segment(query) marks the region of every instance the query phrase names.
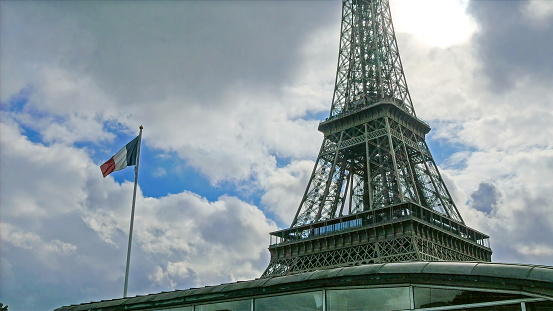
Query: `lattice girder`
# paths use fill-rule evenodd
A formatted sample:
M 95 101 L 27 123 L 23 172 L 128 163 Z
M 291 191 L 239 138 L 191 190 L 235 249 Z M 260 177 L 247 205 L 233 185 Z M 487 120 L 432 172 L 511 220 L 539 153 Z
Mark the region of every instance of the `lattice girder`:
M 344 0 L 342 10 L 342 23 L 336 80 L 330 116 L 337 116 L 347 111 L 374 104 L 383 100 L 389 100 L 405 111 L 414 116 L 415 112 L 412 104 L 403 70 L 395 37 L 388 0 Z
M 488 243 L 488 236 L 465 226 L 426 143 L 425 136 L 430 130 L 428 124 L 417 118 L 409 93 L 399 54 L 391 17 L 389 0 L 343 0 L 338 65 L 330 116 L 317 127 L 325 136 L 303 197 L 290 228 L 270 233 L 277 242 L 270 246 L 271 261 L 262 278 L 327 268 L 381 262 L 420 260 L 490 261 L 492 252 Z
M 457 235 L 443 231 L 431 224 L 432 220 L 428 223 L 419 220 L 410 212 L 400 215 L 399 211 L 410 211 L 399 206 L 393 212 L 396 216 L 383 222 L 372 218 L 376 222 L 372 225 L 357 227 L 357 230 L 346 230 L 331 232 L 327 234 L 315 235 L 305 239 L 292 240 L 284 244 L 278 244 L 271 247 L 271 262 L 262 277 L 267 277 L 311 271 L 318 269 L 373 263 L 408 261 L 420 260 L 443 261 L 490 261 L 491 251 L 486 247 L 467 240 Z
M 414 202 L 430 208 L 458 222 L 463 222 L 439 173 L 436 165 L 424 140 L 426 129 L 424 124 L 417 124 L 418 120 L 389 104 L 380 104 L 366 108 L 366 114 L 356 113 L 349 118 L 340 118 L 329 121 L 335 126 L 328 125 L 322 130 L 333 129 L 326 133 L 321 149 L 305 193 L 291 227 L 339 217 L 347 214 L 404 202 Z M 406 122 L 404 118 L 412 118 L 412 122 Z

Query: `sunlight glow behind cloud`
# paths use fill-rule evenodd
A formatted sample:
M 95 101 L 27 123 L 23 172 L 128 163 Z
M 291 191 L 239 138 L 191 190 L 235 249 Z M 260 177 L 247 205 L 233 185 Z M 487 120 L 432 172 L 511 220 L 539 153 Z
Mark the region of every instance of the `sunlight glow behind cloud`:
M 103 179 L 98 166 L 135 136 L 139 125 L 145 126 L 129 290 L 131 295 L 173 290 L 258 277 L 268 262 L 268 232 L 289 225 L 299 204 L 323 138 L 316 125 L 328 115 L 334 86 L 340 31 L 340 1 L 143 1 L 127 2 L 95 1 L 0 1 L 1 172 L 0 300 L 15 310 L 53 309 L 62 305 L 118 297 L 122 290 L 132 189 L 133 169 L 124 170 Z M 392 0 L 392 12 L 402 61 L 417 114 L 434 128 L 426 138 L 466 224 L 491 236 L 494 261 L 552 264 L 553 208 L 553 138 L 550 134 L 553 122 L 551 82 L 553 78 L 553 19 L 542 1 Z
M 477 28 L 476 24 L 465 11 L 469 0 L 418 0 L 414 1 L 410 0 L 392 0 L 391 2 L 394 21 L 394 26 L 397 32 L 404 32 L 412 34 L 429 45 L 443 48 L 467 41 Z

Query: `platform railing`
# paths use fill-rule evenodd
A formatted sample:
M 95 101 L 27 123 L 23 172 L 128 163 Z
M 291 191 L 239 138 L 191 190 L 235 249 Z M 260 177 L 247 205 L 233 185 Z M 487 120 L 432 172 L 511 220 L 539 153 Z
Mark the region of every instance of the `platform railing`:
M 366 227 L 376 227 L 382 225 L 407 219 L 416 219 L 422 222 L 451 233 L 463 239 L 468 240 L 489 248 L 489 237 L 486 235 L 453 220 L 443 215 L 414 203 L 400 203 L 402 204 L 392 205 L 377 209 L 364 211 L 359 213 L 343 216 L 339 218 L 330 219 L 306 225 L 273 232 L 270 235 L 271 238 L 270 243 L 271 246 L 296 242 L 300 240 L 311 239 Z

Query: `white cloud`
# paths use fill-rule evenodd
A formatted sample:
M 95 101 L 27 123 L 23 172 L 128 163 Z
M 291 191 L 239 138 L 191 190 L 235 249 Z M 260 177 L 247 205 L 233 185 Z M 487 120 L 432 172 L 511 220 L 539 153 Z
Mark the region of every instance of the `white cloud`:
M 165 287 L 171 288 L 175 288 L 176 287 L 176 283 L 170 279 L 168 273 L 164 271 L 162 267 L 158 266 L 156 266 L 153 272 L 148 275 L 149 280 L 153 281 L 156 284 Z
M 470 39 L 471 35 L 477 30 L 477 24 L 464 12 L 469 1 L 465 0 L 420 0 L 416 1 L 402 0 L 392 0 L 391 5 L 395 28 L 398 33 L 405 32 L 412 34 L 418 39 L 432 46 L 443 48 L 464 42 Z
M 78 149 L 59 145 L 46 147 L 29 141 L 14 128 L 14 124 L 2 123 L 2 238 L 4 267 L 11 267 L 11 275 L 24 287 L 8 289 L 6 294 L 26 296 L 17 290 L 25 290 L 24 278 L 39 286 L 45 282 L 54 282 L 62 288 L 72 285 L 73 296 L 88 300 L 113 297 L 113 290 L 121 284 L 132 191 L 132 183 L 128 182 L 119 185 L 110 177 L 103 179 L 87 155 Z M 144 198 L 139 191 L 136 210 L 131 283 L 132 293 L 146 293 L 170 285 L 181 288 L 253 278 L 260 275 L 268 260 L 267 241 L 269 232 L 277 228 L 258 208 L 235 197 L 224 196 L 212 202 L 188 192 L 157 198 Z M 27 278 L 22 275 L 22 265 L 41 268 L 40 277 Z M 104 283 L 103 288 L 89 292 L 86 283 Z M 18 169 L 29 174 L 17 174 Z M 14 278 L 2 282 L 17 282 Z M 77 281 L 77 276 L 87 282 Z M 81 302 L 63 300 L 67 303 Z M 164 267 L 160 276 L 159 267 Z
M 2 235 L 4 240 L 9 243 L 17 247 L 25 249 L 32 249 L 34 245 L 38 245 L 41 241 L 40 236 L 29 232 L 23 232 L 14 227 L 8 223 L 2 223 Z
M 156 267 L 149 277 L 159 283 L 174 284 L 178 288 L 194 285 L 216 284 L 222 280 L 232 281 L 254 278 L 261 274 L 264 268 L 264 261 L 268 259 L 267 242 L 269 232 L 276 229 L 273 222 L 265 218 L 264 214 L 254 206 L 245 203 L 234 197 L 222 196 L 217 202 L 211 202 L 191 193 L 186 192 L 156 199 L 148 198 L 140 204 L 140 213 L 136 213 L 136 242 L 140 244 L 141 251 L 160 262 L 166 263 L 161 273 Z
M 312 161 L 303 161 L 294 161 L 287 166 L 282 168 L 277 168 L 272 174 L 260 180 L 261 184 L 265 191 L 260 201 L 267 207 L 269 211 L 273 212 L 279 220 L 285 225 L 290 225 L 299 206 L 315 163 Z
M 57 213 L 64 213 L 79 207 L 75 202 L 84 199 L 86 195 L 80 185 L 80 181 L 85 175 L 85 170 L 90 168 L 92 164 L 86 157 L 84 150 L 55 144 L 48 147 L 40 144 L 33 144 L 25 136 L 20 134 L 14 123 L 1 122 L 2 156 L 0 160 L 2 164 L 2 193 L 9 194 L 2 197 L 4 207 L 16 206 L 19 208 L 3 208 L 3 216 L 27 217 L 33 219 L 49 218 L 52 212 Z M 48 205 L 50 209 L 44 208 Z
M 53 254 L 51 253 L 68 254 L 75 252 L 78 248 L 74 245 L 58 240 L 54 240 L 47 244 L 46 243 L 45 247 L 48 253 Z
M 76 252 L 77 246 L 57 239 L 51 240 L 43 240 L 41 236 L 36 233 L 27 230 L 7 223 L 2 223 L 2 240 L 10 245 L 21 249 L 25 252 L 30 253 L 37 257 L 47 269 L 56 270 L 60 270 L 59 262 L 62 257 L 66 258 Z M 11 267 L 12 265 L 9 260 L 10 259 L 3 258 Z
M 520 248 L 520 252 L 527 255 L 532 256 L 553 256 L 553 247 L 552 247 L 548 245 L 535 245 L 533 242 L 532 245 L 522 244 L 517 245 L 516 247 Z
M 550 22 L 553 15 L 553 4 L 551 1 L 535 0 L 531 0 L 527 2 L 525 13 L 529 23 L 534 25 L 538 27 L 542 26 L 548 22 Z
M 329 5 L 297 3 L 291 5 L 271 4 L 245 5 L 241 4 L 174 2 L 159 6 L 145 3 L 98 5 L 88 3 L 47 6 L 37 3 L 5 5 L 7 11 L 13 12 L 5 22 L 9 25 L 19 25 L 25 30 L 17 34 L 9 28 L 3 38 L 9 47 L 6 53 L 6 63 L 17 64 L 10 71 L 33 62 L 32 68 L 18 72 L 34 89 L 28 106 L 46 113 L 47 117 L 25 114 L 18 116 L 19 120 L 42 134 L 44 141 L 69 144 L 86 140 L 96 142 L 113 139 L 113 135 L 105 131 L 104 123 L 116 121 L 132 129 L 144 123 L 151 146 L 168 151 L 175 151 L 192 166 L 198 168 L 215 184 L 223 180 L 245 180 L 274 166 L 273 153 L 281 157 L 295 157 L 314 154 L 310 145 L 302 141 L 316 141 L 319 136 L 312 130 L 317 124 L 299 119 L 306 112 L 326 111 L 333 76 L 336 42 L 327 35 L 328 30 L 337 38 L 338 31 L 327 27 L 310 37 L 310 31 L 330 15 Z M 313 6 L 318 7 L 319 14 L 312 15 L 313 23 L 305 24 L 303 11 L 313 11 Z M 301 81 L 294 81 L 295 74 L 301 71 L 309 76 Z M 302 135 L 299 140 L 289 140 L 290 135 Z M 43 29 L 49 29 L 48 34 L 37 36 Z M 144 20 L 155 20 L 159 22 L 146 25 Z M 40 50 L 26 48 L 34 45 L 41 46 Z M 193 26 L 195 31 L 182 31 L 187 27 Z M 215 23 L 203 23 L 206 19 L 219 21 Z M 305 39 L 310 42 L 306 45 L 297 44 Z M 249 26 L 257 21 L 261 28 Z M 339 11 L 331 13 L 339 18 Z M 3 93 L 17 91 L 10 88 Z
M 27 83 L 32 85 L 24 96 L 17 97 L 7 102 L 7 107 L 18 105 L 17 101 L 26 101 L 25 106 L 20 111 L 15 110 L 9 113 L 10 117 L 22 125 L 41 133 L 44 143 L 56 143 L 71 144 L 84 141 L 97 142 L 114 139 L 114 135 L 103 128 L 103 123 L 117 119 L 125 120 L 125 114 L 116 113 L 113 107 L 113 101 L 107 96 L 88 77 L 81 77 L 58 68 L 37 68 L 37 72 Z
M 482 96 L 477 74 L 480 67 L 474 51 L 474 47 L 467 43 L 454 46 L 444 49 L 422 45 L 412 36 L 406 35 L 398 35 L 398 43 L 402 57 L 402 62 L 417 115 L 424 120 L 453 121 L 479 117 L 483 108 L 481 98 Z
M 498 25 L 491 21 L 516 17 L 518 3 L 472 3 L 472 12 L 480 23 L 478 36 L 475 41 L 468 41 L 443 49 L 420 44 L 414 37 L 402 34 L 398 36 L 400 50 L 412 97 L 419 116 L 430 123 L 433 129 L 429 137 L 445 148 L 453 147 L 459 151 L 449 156 L 441 166 L 441 172 L 466 223 L 470 226 L 490 235 L 495 261 L 551 264 L 547 251 L 553 247 L 550 237 L 553 233 L 553 219 L 548 211 L 553 204 L 548 194 L 552 191 L 550 176 L 553 171 L 553 141 L 550 134 L 553 121 L 551 106 L 553 95 L 548 82 L 553 75 L 548 63 L 538 64 L 504 62 L 499 71 L 493 71 L 488 62 L 489 58 L 510 59 L 515 52 L 508 50 L 503 51 L 504 37 L 517 42 L 522 39 L 521 35 L 532 36 L 532 41 L 540 39 L 541 29 L 531 33 L 512 33 L 512 24 Z M 496 200 L 483 212 L 482 200 L 476 200 L 482 191 L 481 184 L 493 185 Z M 538 59 L 551 48 L 546 44 L 540 50 L 522 49 L 528 59 Z M 499 75 L 510 75 L 516 73 L 511 85 L 494 79 Z M 540 65 L 539 74 L 531 69 Z M 525 249 L 519 245 L 529 245 Z
M 268 262 L 268 233 L 279 226 L 288 226 L 297 210 L 323 137 L 317 130 L 317 118 L 324 118 L 330 107 L 338 49 L 340 3 L 321 1 L 228 2 L 183 1 L 158 5 L 153 2 L 120 3 L 116 2 L 0 2 L 2 123 L 1 128 L 2 244 L 1 261 L 3 292 L 18 299 L 19 309 L 50 309 L 68 304 L 116 297 L 122 286 L 132 189 L 132 182 L 115 183 L 113 177 L 100 178 L 96 154 L 109 152 L 99 145 L 114 140 L 116 133 L 134 133 L 138 124 L 145 124 L 145 144 L 160 161 L 176 155 L 180 156 L 168 166 L 157 166 L 156 181 L 164 180 L 184 166 L 201 173 L 214 185 L 225 183 L 237 194 L 207 198 L 188 191 L 152 198 L 138 193 L 130 284 L 131 294 L 156 292 L 258 277 Z M 551 56 L 548 46 L 501 45 L 502 31 L 488 14 L 497 14 L 495 10 L 473 13 L 477 9 L 495 5 L 490 1 L 480 3 L 452 0 L 421 1 L 395 0 L 392 9 L 404 68 L 418 115 L 435 127 L 429 137 L 447 149 L 441 172 L 467 224 L 491 235 L 495 261 L 550 263 L 553 220 L 549 217 L 552 163 L 550 128 L 553 123 L 550 67 L 540 60 Z M 477 206 L 482 184 L 492 185 L 497 197 L 489 209 Z M 546 43 L 539 30 L 548 23 L 544 18 L 532 41 Z M 520 32 L 507 31 L 509 40 L 523 41 Z M 471 14 L 467 16 L 466 7 L 479 5 Z M 502 76 L 515 79 L 513 83 L 503 83 Z M 450 155 L 449 146 L 461 151 Z
M 460 206 L 462 214 L 467 224 L 491 236 L 492 248 L 495 252 L 494 260 L 516 262 L 548 264 L 549 260 L 544 252 L 538 253 L 537 249 L 547 249 L 553 247 L 550 237 L 553 233 L 553 218 L 549 211 L 553 201 L 548 194 L 553 190 L 548 172 L 553 171 L 553 154 L 550 149 L 538 150 L 518 151 L 510 154 L 502 151 L 488 152 L 474 152 L 468 155 L 465 166 L 461 169 L 447 170 L 448 174 L 452 174 L 457 185 L 466 192 L 458 197 L 468 197 L 477 192 L 481 183 L 493 181 L 495 190 L 501 199 L 493 204 L 493 213 L 487 214 L 476 211 L 477 206 L 471 206 L 476 202 L 469 202 L 468 206 Z M 534 247 L 525 249 L 518 248 L 518 245 L 535 245 L 535 252 Z M 456 201 L 460 203 L 465 201 Z

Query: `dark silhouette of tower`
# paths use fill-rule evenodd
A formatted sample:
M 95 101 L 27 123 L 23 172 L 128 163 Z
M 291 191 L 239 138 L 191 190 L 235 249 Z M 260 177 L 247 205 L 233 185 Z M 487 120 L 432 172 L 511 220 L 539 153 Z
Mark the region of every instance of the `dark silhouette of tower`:
M 417 117 L 408 90 L 395 37 L 388 0 L 343 0 L 340 42 L 337 73 L 330 115 L 318 128 L 325 136 L 313 171 L 300 205 L 290 228 L 271 233 L 271 260 L 262 278 L 327 268 L 372 263 L 410 261 L 490 261 L 492 252 L 488 244 L 488 236 L 466 226 L 447 189 L 425 141 L 425 136 L 430 130 L 429 125 Z

